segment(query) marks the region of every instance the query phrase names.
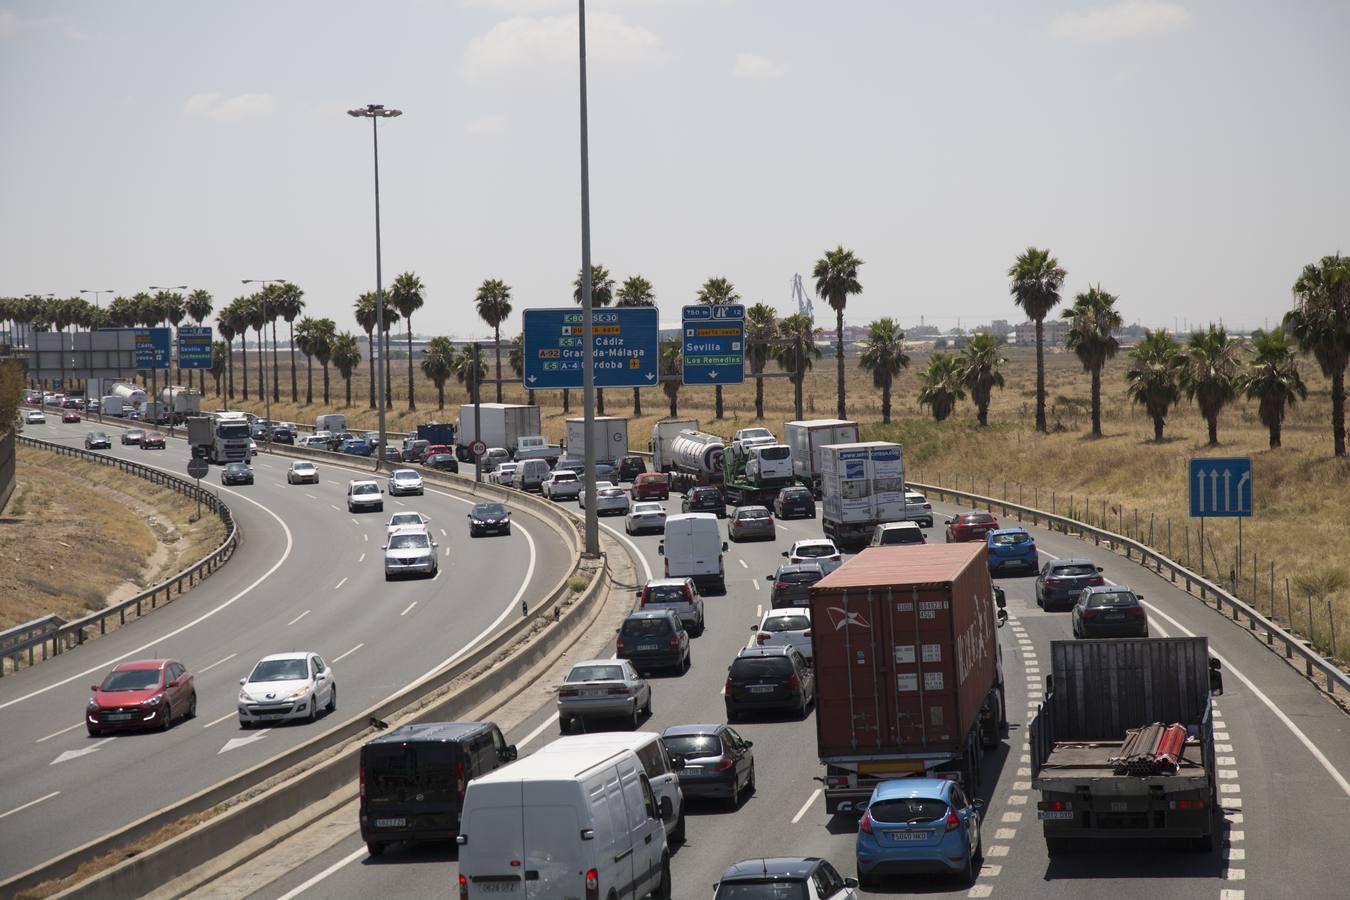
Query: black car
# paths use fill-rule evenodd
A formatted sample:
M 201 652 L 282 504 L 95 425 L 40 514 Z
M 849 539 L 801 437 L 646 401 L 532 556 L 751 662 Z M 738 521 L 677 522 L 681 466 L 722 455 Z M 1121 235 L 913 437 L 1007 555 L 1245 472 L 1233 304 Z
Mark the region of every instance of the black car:
M 288 426 L 277 426 L 272 429 L 272 442 L 291 445 L 295 444 L 296 435 L 295 431 Z
M 745 859 L 730 866 L 715 885 L 716 891 L 714 900 L 780 900 L 784 898 L 819 898 L 823 900 L 842 900 L 855 896 L 852 890 L 858 887 L 858 881 L 851 877 L 844 877 L 825 859 L 814 857 Z
M 371 856 L 381 856 L 390 843 L 428 841 L 453 842 L 459 832 L 464 793 L 467 783 L 516 759 L 516 746 L 507 744 L 498 726 L 491 722 L 413 723 L 390 730 L 361 747 L 359 821 L 361 834 Z
M 773 507 L 775 516 L 780 519 L 799 518 L 816 518 L 815 502 L 812 493 L 808 488 L 800 486 L 784 487 L 780 490 L 774 501 Z
M 86 435 L 84 443 L 86 449 L 111 449 L 111 441 L 108 435 L 103 432 L 91 432 Z
M 634 611 L 626 617 L 617 632 L 616 658 L 629 660 L 641 674 L 665 668 L 681 674 L 690 668 L 690 638 L 677 613 L 667 608 Z
M 241 462 L 231 462 L 224 467 L 221 473 L 221 483 L 225 485 L 238 484 L 254 485 L 254 472 L 249 464 Z
M 1104 585 L 1101 568 L 1088 559 L 1059 559 L 1046 562 L 1037 577 L 1035 588 L 1037 604 L 1048 611 L 1055 607 L 1071 608 L 1084 588 Z
M 820 563 L 813 563 L 787 564 L 779 566 L 775 574 L 766 576 L 767 580 L 774 583 L 771 602 L 773 608 L 796 606 L 810 606 L 810 587 L 825 576 Z
M 729 668 L 724 690 L 725 706 L 728 720 L 734 722 L 744 711 L 770 709 L 795 711 L 804 720 L 814 699 L 814 672 L 799 651 L 789 646 L 742 649 Z
M 727 799 L 734 810 L 739 807 L 742 792 L 753 793 L 755 786 L 754 756 L 751 750 L 753 743 L 743 738 L 730 726 L 714 723 L 708 724 L 669 726 L 662 732 L 661 739 L 674 764 L 681 791 L 685 798 L 701 797 Z
M 259 442 L 266 441 L 268 436 L 268 426 L 260 422 L 256 422 L 250 425 L 250 437 L 254 440 Z
M 1100 586 L 1083 589 L 1072 611 L 1072 631 L 1075 638 L 1116 637 L 1149 637 L 1147 613 L 1142 603 L 1143 596 L 1137 594 L 1128 587 L 1112 586 Z
M 448 471 L 454 473 L 458 473 L 459 469 L 458 461 L 453 454 L 447 453 L 437 453 L 427 457 L 423 464 L 425 467 L 441 471 Z
M 646 463 L 641 456 L 625 456 L 619 462 L 617 472 L 619 481 L 631 483 L 637 476 L 647 471 Z
M 511 530 L 510 512 L 502 503 L 494 502 L 483 502 L 475 505 L 467 516 L 470 524 L 470 537 L 476 537 L 490 533 L 510 535 Z
M 689 489 L 685 494 L 681 504 L 681 513 L 700 512 L 711 512 L 716 514 L 717 518 L 725 518 L 726 514 L 725 502 L 720 490 L 716 487 L 710 486 L 696 486 Z

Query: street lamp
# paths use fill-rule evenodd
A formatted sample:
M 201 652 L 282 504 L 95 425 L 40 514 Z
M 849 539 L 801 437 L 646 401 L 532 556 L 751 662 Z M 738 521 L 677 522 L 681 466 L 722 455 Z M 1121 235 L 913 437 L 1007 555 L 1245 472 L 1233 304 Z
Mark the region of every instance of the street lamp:
M 101 309 L 101 305 L 99 301 L 99 296 L 103 293 L 107 293 L 111 294 L 116 292 L 112 289 L 96 290 L 80 289 L 80 294 L 94 294 L 96 299 L 96 307 Z
M 270 395 L 267 391 L 264 376 L 262 387 L 265 403 L 265 417 L 267 424 L 265 430 L 265 444 L 269 454 L 272 440 L 273 426 L 270 415 Z M 243 285 L 260 284 L 265 288 L 270 284 L 285 283 L 286 279 L 242 279 Z M 268 320 L 268 295 L 264 288 L 259 294 L 263 307 L 263 319 Z M 276 344 L 274 340 L 272 346 L 273 367 L 275 372 L 276 364 Z M 265 351 L 264 350 L 263 364 L 260 368 L 260 373 L 266 369 Z
M 170 366 L 166 366 L 166 386 L 170 394 L 170 410 L 169 425 L 170 435 L 173 436 L 174 432 L 175 396 L 168 382 L 170 377 L 169 372 Z M 175 286 L 150 286 L 148 290 L 157 291 L 185 291 L 189 288 L 186 284 Z M 172 362 L 176 341 L 176 334 L 171 334 L 169 352 L 170 358 L 168 362 Z M 152 368 L 152 379 L 157 385 L 157 380 L 154 376 L 158 369 Z
M 357 118 L 369 118 L 372 122 L 374 161 L 375 227 L 376 274 L 377 282 L 377 320 L 374 341 L 381 350 L 377 364 L 378 406 L 378 421 L 379 441 L 375 454 L 375 469 L 378 470 L 383 460 L 386 439 L 384 366 L 385 362 L 381 337 L 384 331 L 384 307 L 383 300 L 380 225 L 378 144 L 378 120 L 382 118 L 393 118 L 402 115 L 401 110 L 387 108 L 379 104 L 369 104 L 364 107 L 348 110 L 348 115 Z
M 103 293 L 116 293 L 113 289 L 92 290 L 90 289 L 80 289 L 80 294 L 94 294 L 95 298 L 96 308 L 102 309 L 99 300 L 99 296 Z M 103 411 L 101 399 L 102 393 L 102 379 L 96 379 L 99 383 L 99 397 L 98 414 L 99 422 L 102 423 L 103 419 Z M 86 378 L 86 396 L 89 384 Z
M 584 481 L 582 489 L 588 499 L 585 509 L 584 538 L 584 552 L 593 558 L 599 556 L 598 505 L 595 501 L 595 441 L 593 437 L 594 405 L 594 374 L 589 187 L 587 74 L 586 53 L 585 0 L 578 0 L 579 24 L 580 173 L 582 250 L 583 392 L 583 429 L 587 436 L 584 449 Z

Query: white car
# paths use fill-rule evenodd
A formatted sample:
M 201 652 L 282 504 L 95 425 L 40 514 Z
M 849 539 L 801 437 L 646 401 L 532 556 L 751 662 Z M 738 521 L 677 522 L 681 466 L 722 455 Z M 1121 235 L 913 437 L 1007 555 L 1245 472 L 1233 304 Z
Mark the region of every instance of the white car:
M 554 470 L 541 485 L 541 492 L 544 497 L 551 500 L 576 499 L 580 493 L 582 484 L 573 471 L 565 470 Z
M 809 607 L 785 607 L 766 611 L 759 622 L 750 626 L 755 635 L 755 645 L 760 648 L 782 646 L 790 646 L 796 648 L 808 662 L 812 660 L 811 619 Z
M 26 424 L 45 424 L 46 420 L 45 414 L 39 410 L 30 410 L 26 412 L 24 420 Z
M 347 507 L 349 512 L 366 511 L 383 511 L 383 492 L 376 481 L 370 480 L 351 480 L 347 492 Z
M 489 482 L 503 486 L 513 486 L 515 473 L 520 464 L 514 462 L 506 462 L 498 465 L 489 475 Z
M 604 487 L 597 485 L 595 503 L 597 515 L 626 515 L 629 509 L 629 500 L 627 492 L 616 486 L 607 483 Z M 583 495 L 579 494 L 578 503 L 584 509 L 586 505 Z
M 625 531 L 631 535 L 649 531 L 664 532 L 667 513 L 663 505 L 658 502 L 648 502 L 640 501 L 632 504 L 630 509 L 625 518 Z
M 392 534 L 394 531 L 408 528 L 425 530 L 430 520 L 418 512 L 401 512 L 393 514 L 387 523 L 386 530 L 386 535 Z
M 905 495 L 905 520 L 919 523 L 922 528 L 933 528 L 933 518 L 932 505 L 922 493 L 906 490 Z
M 841 553 L 831 539 L 806 539 L 795 542 L 789 550 L 782 552 L 782 556 L 786 557 L 791 565 L 812 562 L 819 563 L 826 576 L 842 564 Z
M 245 728 L 258 723 L 297 719 L 316 720 L 320 711 L 331 712 L 336 709 L 337 693 L 334 671 L 314 651 L 302 651 L 268 655 L 258 662 L 248 676 L 240 679 L 238 710 L 240 726 Z
M 424 487 L 422 478 L 416 471 L 409 469 L 397 469 L 388 477 L 388 491 L 391 496 L 408 495 L 406 494 L 423 495 Z
M 438 573 L 437 543 L 423 527 L 402 528 L 388 535 L 386 543 L 383 547 L 385 580 L 417 574 L 421 574 L 434 578 Z
M 318 485 L 319 479 L 317 468 L 312 462 L 304 461 L 294 461 L 287 471 L 287 484 L 313 483 Z

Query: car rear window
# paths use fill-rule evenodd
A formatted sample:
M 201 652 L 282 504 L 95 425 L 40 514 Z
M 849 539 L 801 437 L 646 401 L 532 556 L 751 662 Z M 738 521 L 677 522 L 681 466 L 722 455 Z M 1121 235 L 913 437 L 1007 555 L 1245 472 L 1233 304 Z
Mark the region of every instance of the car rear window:
M 883 530 L 881 538 L 882 545 L 913 543 L 923 543 L 922 533 L 910 528 L 894 528 Z
M 770 515 L 767 509 L 762 507 L 749 507 L 738 510 L 736 515 L 738 519 L 758 519 L 769 518 Z
M 564 471 L 560 472 L 555 472 L 553 476 L 553 482 L 561 482 L 576 481 L 577 479 L 576 474 L 569 471 Z
M 808 585 L 813 584 L 823 578 L 822 573 L 817 572 L 797 571 L 781 573 L 776 580 L 783 583 Z
M 1025 533 L 1011 533 L 1007 534 L 996 534 L 991 536 L 991 543 L 1003 545 L 1015 545 L 1029 542 L 1031 539 L 1029 534 Z
M 627 618 L 622 627 L 622 634 L 635 636 L 662 635 L 669 633 L 669 622 L 664 618 L 645 618 Z
M 949 805 L 943 800 L 932 798 L 898 798 L 876 801 L 869 808 L 873 819 L 880 822 L 895 823 L 923 822 L 945 817 Z
M 648 588 L 646 602 L 651 603 L 683 603 L 688 600 L 684 587 L 677 585 L 659 585 Z
M 720 739 L 715 735 L 678 735 L 663 737 L 662 739 L 669 753 L 693 757 L 721 755 L 722 751 Z
M 372 744 L 364 749 L 362 760 L 366 775 L 365 791 L 368 800 L 388 800 L 409 801 L 414 798 L 426 802 L 459 795 L 459 773 L 460 747 L 453 742 L 431 741 L 401 744 Z
M 960 521 L 969 524 L 988 524 L 995 521 L 992 515 L 985 513 L 976 513 L 974 514 L 966 514 L 962 515 Z
M 623 680 L 623 674 L 622 667 L 617 665 L 593 665 L 591 666 L 580 666 L 571 670 L 566 677 L 566 682 L 578 682 L 608 680 Z
M 781 676 L 791 674 L 793 670 L 790 660 L 782 655 L 774 657 L 748 657 L 735 659 L 731 667 L 731 675 L 738 677 Z
M 716 894 L 715 900 L 809 900 L 805 881 L 738 881 L 732 882 L 722 882 Z
M 838 551 L 830 545 L 814 544 L 810 545 L 799 546 L 795 551 L 794 555 L 804 558 L 829 557 Z
M 1090 594 L 1088 604 L 1089 608 L 1120 608 L 1134 606 L 1139 602 L 1131 592 L 1103 592 Z
M 638 478 L 639 483 L 647 484 L 664 483 L 667 481 L 665 474 L 652 473 L 641 475 Z
M 1057 566 L 1051 569 L 1051 576 L 1071 577 L 1084 576 L 1095 574 L 1096 570 L 1095 566 L 1089 563 L 1083 564 L 1073 564 Z
M 790 454 L 790 449 L 786 446 L 773 446 L 761 450 L 759 454 L 763 459 L 772 460 L 780 460 L 788 458 Z
M 625 492 L 619 488 L 605 488 L 598 491 L 598 496 L 609 498 L 625 496 Z
M 695 488 L 690 492 L 690 496 L 695 499 L 703 499 L 714 498 L 718 496 L 718 491 L 714 488 L 702 487 L 704 488 Z
M 810 492 L 804 488 L 790 488 L 779 492 L 783 499 L 797 500 L 810 498 Z
M 811 624 L 809 618 L 803 615 L 795 616 L 777 616 L 768 618 L 761 623 L 761 630 L 772 633 L 788 631 L 799 631 L 809 629 Z

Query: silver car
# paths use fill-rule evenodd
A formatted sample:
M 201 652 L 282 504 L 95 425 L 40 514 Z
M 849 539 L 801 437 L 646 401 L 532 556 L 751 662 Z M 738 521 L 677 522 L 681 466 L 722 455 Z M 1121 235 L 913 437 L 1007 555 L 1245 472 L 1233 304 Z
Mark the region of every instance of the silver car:
M 812 662 L 811 617 L 809 607 L 787 607 L 765 611 L 760 621 L 750 626 L 755 635 L 756 647 L 788 646 L 795 647 L 808 662 Z
M 574 720 L 584 728 L 586 719 L 621 718 L 629 720 L 635 729 L 639 726 L 643 716 L 651 714 L 651 688 L 628 660 L 597 659 L 578 662 L 573 666 L 558 689 L 557 708 L 561 731 L 566 734 Z
M 922 493 L 906 490 L 905 495 L 905 520 L 918 523 L 922 528 L 933 528 L 933 516 L 932 505 Z
M 438 572 L 437 542 L 433 540 L 424 528 L 405 528 L 390 534 L 387 543 L 383 546 L 385 579 L 389 580 L 398 577 L 420 574 L 435 577 Z
M 551 500 L 576 499 L 580 493 L 582 484 L 574 472 L 565 469 L 553 471 L 541 486 L 541 492 L 543 496 Z
M 603 485 L 597 483 L 595 498 L 596 512 L 598 516 L 609 515 L 626 515 L 629 508 L 628 492 L 616 486 L 607 483 Z M 584 494 L 579 494 L 578 499 L 579 506 L 584 509 L 586 505 Z
M 424 493 L 423 479 L 416 471 L 409 469 L 397 469 L 388 477 L 388 489 L 390 496 L 408 495 L 409 494 L 420 495 Z
M 646 502 L 640 501 L 632 504 L 630 509 L 625 519 L 625 530 L 630 535 L 645 532 L 663 532 L 665 525 L 667 514 L 663 505 L 658 502 Z

